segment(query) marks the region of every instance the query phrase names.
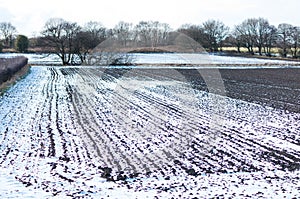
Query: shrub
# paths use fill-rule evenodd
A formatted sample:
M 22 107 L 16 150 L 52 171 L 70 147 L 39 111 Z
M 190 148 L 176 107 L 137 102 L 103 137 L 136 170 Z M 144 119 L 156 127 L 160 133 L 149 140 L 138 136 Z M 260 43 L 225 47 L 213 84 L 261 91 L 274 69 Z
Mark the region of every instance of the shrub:
M 15 46 L 16 50 L 22 53 L 27 52 L 29 44 L 29 41 L 27 37 L 23 35 L 18 35 L 18 36 L 15 42 Z

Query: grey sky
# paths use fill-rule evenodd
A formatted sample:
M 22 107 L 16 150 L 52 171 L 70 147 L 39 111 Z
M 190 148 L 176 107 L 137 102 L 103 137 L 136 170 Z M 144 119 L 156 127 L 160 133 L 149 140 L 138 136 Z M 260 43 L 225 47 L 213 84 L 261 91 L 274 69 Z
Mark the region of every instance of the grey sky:
M 184 0 L 180 1 L 172 0 L 153 0 L 149 1 L 135 0 L 83 0 L 79 1 L 71 0 L 28 0 L 24 1 L 18 0 L 0 0 L 0 21 L 9 21 L 17 28 L 18 32 L 29 36 L 40 32 L 47 19 L 54 17 L 59 17 L 82 24 L 89 21 L 101 21 L 106 27 L 111 28 L 120 21 L 136 23 L 142 20 L 156 20 L 168 23 L 175 29 L 185 23 L 200 24 L 209 19 L 218 19 L 222 21 L 227 25 L 231 27 L 242 22 L 245 19 L 252 17 L 263 17 L 268 19 L 271 24 L 276 25 L 285 22 L 300 26 L 300 0 L 204 0 Z

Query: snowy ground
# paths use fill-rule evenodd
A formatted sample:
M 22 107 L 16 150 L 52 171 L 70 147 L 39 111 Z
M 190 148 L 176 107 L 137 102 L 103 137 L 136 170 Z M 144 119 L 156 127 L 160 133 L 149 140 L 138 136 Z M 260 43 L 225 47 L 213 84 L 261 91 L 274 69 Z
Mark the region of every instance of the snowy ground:
M 24 56 L 28 58 L 28 62 L 29 64 L 40 65 L 51 65 L 49 64 L 57 65 L 61 64 L 61 60 L 60 59 L 57 55 L 51 54 L 43 54 L 25 53 L 27 54 L 21 53 L 0 53 L 0 58 L 3 57 L 3 58 L 19 56 Z
M 171 69 L 162 70 L 144 69 L 111 69 L 99 67 L 45 67 L 37 66 L 32 68 L 30 74 L 6 92 L 0 99 L 0 179 L 1 183 L 0 192 L 1 198 L 70 198 L 78 197 L 95 198 L 208 198 L 218 197 L 223 198 L 243 198 L 247 197 L 262 198 L 300 198 L 300 132 L 299 113 L 274 108 L 214 94 L 193 87 L 177 70 Z
M 267 67 L 274 68 L 278 68 L 295 66 L 300 65 L 300 62 L 279 60 L 262 59 L 237 57 L 223 56 L 205 54 L 173 53 L 163 53 L 151 54 L 136 53 L 132 54 L 133 63 L 151 65 L 157 66 L 157 64 L 190 64 L 201 65 L 202 69 L 206 64 L 210 67 L 214 66 L 220 68 L 248 68 L 261 67 L 265 68 Z M 29 64 L 40 65 L 46 64 L 47 65 L 52 64 L 57 65 L 61 64 L 59 59 L 56 55 L 52 54 L 29 54 L 11 53 L 13 54 L 5 53 L 1 53 L 0 57 L 8 57 L 21 55 L 26 56 L 29 60 Z
M 196 64 L 200 64 L 203 66 L 207 65 L 211 66 L 213 64 L 220 67 L 220 65 L 226 64 L 227 66 L 230 65 L 264 65 L 268 64 L 268 65 L 272 66 L 272 64 L 278 65 L 279 64 L 283 66 L 287 64 L 299 64 L 299 62 L 276 60 L 265 59 L 249 58 L 237 57 L 223 56 L 204 54 L 191 54 L 185 53 L 179 54 L 181 53 L 161 54 L 140 54 L 136 53 L 138 54 L 133 54 L 136 63 L 143 64 L 141 63 L 150 64 L 158 64 L 162 63 L 169 64 L 179 64 L 177 63 L 183 64 L 188 63 L 198 65 Z

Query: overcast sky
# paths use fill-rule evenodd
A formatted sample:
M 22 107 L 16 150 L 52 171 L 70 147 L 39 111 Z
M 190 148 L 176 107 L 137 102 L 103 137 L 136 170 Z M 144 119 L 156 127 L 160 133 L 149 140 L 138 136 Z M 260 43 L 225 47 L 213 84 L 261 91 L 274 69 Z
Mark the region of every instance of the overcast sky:
M 242 22 L 245 19 L 255 17 L 263 17 L 268 19 L 271 24 L 276 25 L 285 22 L 300 26 L 300 0 L 176 0 L 151 0 L 147 1 L 139 0 L 82 0 L 80 1 L 70 0 L 0 0 L 0 22 L 11 22 L 17 29 L 19 33 L 30 36 L 41 31 L 48 18 L 57 17 L 63 18 L 69 21 L 77 22 L 81 25 L 89 21 L 101 21 L 105 27 L 111 28 L 120 21 L 131 22 L 135 24 L 142 20 L 157 20 L 161 22 L 169 23 L 174 30 L 181 25 L 187 23 L 200 24 L 209 19 L 218 19 L 222 21 L 227 25 L 231 27 Z

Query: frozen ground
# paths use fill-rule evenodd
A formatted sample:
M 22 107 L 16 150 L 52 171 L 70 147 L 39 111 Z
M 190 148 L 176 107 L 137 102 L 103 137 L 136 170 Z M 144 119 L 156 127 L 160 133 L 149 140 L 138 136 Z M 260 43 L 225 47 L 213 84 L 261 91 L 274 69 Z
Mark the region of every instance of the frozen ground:
M 57 55 L 51 54 L 41 54 L 25 53 L 27 54 L 21 53 L 0 53 L 0 58 L 3 57 L 3 58 L 19 56 L 24 56 L 28 58 L 28 62 L 29 64 L 40 65 L 49 65 L 54 64 L 52 65 L 57 65 L 61 64 L 61 61 Z
M 160 64 L 186 64 L 201 65 L 200 69 L 206 66 L 212 67 L 212 66 L 220 68 L 253 68 L 257 67 L 264 68 L 281 68 L 294 66 L 295 67 L 299 66 L 300 62 L 290 61 L 277 60 L 263 59 L 249 58 L 237 57 L 223 56 L 204 54 L 172 53 L 161 53 L 151 54 L 136 53 L 132 54 L 133 62 L 141 65 L 138 67 L 142 68 L 142 64 L 157 66 L 156 67 Z M 47 65 L 53 64 L 58 66 L 60 63 L 60 59 L 56 55 L 52 54 L 51 55 L 45 54 L 26 54 L 12 53 L 14 54 L 1 53 L 0 57 L 8 57 L 22 55 L 26 56 L 29 60 L 29 64 L 40 65 L 46 64 Z
M 37 67 L 32 67 L 30 74 L 6 92 L 0 99 L 0 159 L 1 179 L 0 198 L 72 198 L 76 197 L 97 198 L 211 198 L 215 197 L 226 198 L 243 198 L 247 197 L 262 198 L 300 198 L 300 133 L 299 112 L 293 112 L 241 100 L 213 94 L 197 87 L 192 81 L 184 78 L 183 71 L 168 69 L 164 70 L 142 69 L 112 69 L 97 67 Z M 273 86 L 267 82 L 258 84 L 254 81 L 257 90 Z M 229 83 L 247 86 L 253 82 L 234 81 L 230 79 Z M 297 90 L 291 97 L 298 99 Z M 193 76 L 195 71 L 185 70 Z M 292 101 L 295 106 L 300 106 L 297 101 Z M 277 85 L 273 90 L 279 89 Z
M 280 64 L 282 66 L 292 64 L 299 64 L 299 62 L 276 60 L 265 59 L 249 58 L 237 57 L 223 56 L 204 54 L 191 54 L 185 53 L 179 54 L 181 53 L 161 54 L 140 54 L 136 53 L 138 54 L 133 54 L 136 63 L 143 64 L 143 63 L 148 64 L 158 64 L 162 63 L 167 64 L 183 64 L 187 63 L 196 65 L 199 64 L 202 66 L 209 65 L 207 66 L 215 65 L 219 67 L 223 65 L 240 65 L 238 64 L 245 65 L 267 65 L 271 66 Z

